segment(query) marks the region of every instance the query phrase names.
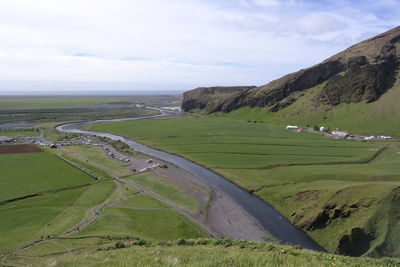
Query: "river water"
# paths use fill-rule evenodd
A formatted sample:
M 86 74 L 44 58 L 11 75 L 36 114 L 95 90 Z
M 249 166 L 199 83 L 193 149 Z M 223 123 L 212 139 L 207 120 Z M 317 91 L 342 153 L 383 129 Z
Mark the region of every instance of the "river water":
M 313 240 L 303 231 L 294 226 L 276 210 L 271 206 L 256 196 L 230 182 L 221 176 L 206 168 L 179 156 L 171 154 L 151 148 L 126 138 L 108 133 L 80 130 L 83 126 L 94 123 L 118 121 L 138 120 L 168 116 L 178 116 L 180 113 L 166 113 L 162 111 L 160 115 L 110 120 L 100 120 L 89 122 L 80 122 L 61 125 L 57 127 L 57 130 L 64 132 L 76 133 L 92 135 L 109 138 L 113 140 L 118 140 L 127 144 L 133 149 L 137 151 L 173 164 L 187 171 L 205 182 L 211 186 L 220 190 L 227 194 L 238 204 L 252 216 L 274 237 L 281 241 L 281 243 L 286 243 L 300 245 L 304 248 L 320 251 L 325 250 Z

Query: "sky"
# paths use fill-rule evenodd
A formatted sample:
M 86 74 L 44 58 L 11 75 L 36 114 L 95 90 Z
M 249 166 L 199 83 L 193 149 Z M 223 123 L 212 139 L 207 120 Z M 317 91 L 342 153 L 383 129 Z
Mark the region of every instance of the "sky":
M 132 90 L 150 91 L 169 90 L 187 90 L 201 86 L 228 85 L 261 85 L 294 71 L 314 65 L 353 44 L 400 25 L 400 0 L 239 0 L 25 0 L 0 0 L 0 93 L 8 93 L 70 90 L 74 91 L 89 90 L 95 91 Z

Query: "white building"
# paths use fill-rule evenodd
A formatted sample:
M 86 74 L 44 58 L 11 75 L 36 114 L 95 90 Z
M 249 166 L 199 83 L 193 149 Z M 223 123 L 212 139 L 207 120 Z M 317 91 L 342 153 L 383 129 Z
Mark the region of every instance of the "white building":
M 345 131 L 339 131 L 335 130 L 337 131 L 332 131 L 332 135 L 333 134 L 340 137 L 345 137 L 349 136 L 349 132 Z
M 287 127 L 286 125 L 286 130 L 298 130 L 299 127 L 298 126 L 288 125 Z

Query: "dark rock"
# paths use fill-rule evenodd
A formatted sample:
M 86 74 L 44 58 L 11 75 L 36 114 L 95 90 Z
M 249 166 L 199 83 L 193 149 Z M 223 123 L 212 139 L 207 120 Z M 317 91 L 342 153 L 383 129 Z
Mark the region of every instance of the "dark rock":
M 312 231 L 318 228 L 324 228 L 331 217 L 329 215 L 324 209 L 317 214 L 306 220 L 298 226 L 301 228 L 307 231 Z
M 335 253 L 343 255 L 352 256 L 360 256 L 364 254 L 368 250 L 370 246 L 370 241 L 373 239 L 361 228 L 357 227 L 352 229 L 350 234 L 348 234 L 342 235 L 339 239 L 337 247 Z
M 197 108 L 202 109 L 208 108 L 209 112 L 213 112 L 225 110 L 230 110 L 235 107 L 236 102 L 234 101 L 238 98 L 242 97 L 241 92 L 251 89 L 256 88 L 255 86 L 238 86 L 236 87 L 202 87 L 191 90 L 184 93 L 183 96 L 182 110 L 186 112 Z
M 330 203 L 328 204 L 326 204 L 324 208 L 325 209 L 334 209 L 336 206 L 336 204 Z

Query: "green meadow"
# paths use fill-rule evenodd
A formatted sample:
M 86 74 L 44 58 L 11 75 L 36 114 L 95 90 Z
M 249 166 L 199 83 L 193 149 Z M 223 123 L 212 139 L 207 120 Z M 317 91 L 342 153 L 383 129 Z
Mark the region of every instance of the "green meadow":
M 196 225 L 185 218 L 176 211 L 164 208 L 147 208 L 148 204 L 145 203 L 145 208 L 135 204 L 134 197 L 129 203 L 135 205 L 135 207 L 127 206 L 108 207 L 104 208 L 100 218 L 90 226 L 84 230 L 74 235 L 74 237 L 97 236 L 129 237 L 142 238 L 152 240 L 174 240 L 178 238 L 195 238 L 205 236 L 204 232 Z
M 2 236 L 0 244 L 0 253 L 8 252 L 33 241 L 50 236 L 58 235 L 71 228 L 83 218 L 87 209 L 93 205 L 101 203 L 108 195 L 112 193 L 113 185 L 110 181 L 109 181 L 85 187 L 52 193 L 37 197 L 25 199 L 0 206 L 0 214 L 3 219 L 0 222 L 0 235 Z
M 65 147 L 63 151 L 67 151 L 78 157 L 80 159 L 84 161 L 88 160 L 94 165 L 108 169 L 112 171 L 120 176 L 128 175 L 131 173 L 129 169 L 124 167 L 128 165 L 126 162 L 122 162 L 114 160 L 110 160 L 106 153 L 102 148 L 93 146 L 85 145 L 79 145 L 75 146 L 71 146 Z
M 197 116 L 193 117 L 159 119 L 140 121 L 104 123 L 90 126 L 91 130 L 113 133 L 130 137 L 149 146 L 185 157 L 213 170 L 247 190 L 259 196 L 272 205 L 297 226 L 307 231 L 307 233 L 330 252 L 335 252 L 338 247 L 339 239 L 345 235 L 350 235 L 353 228 L 362 228 L 365 232 L 365 245 L 351 252 L 356 255 L 380 256 L 385 255 L 400 256 L 400 239 L 392 238 L 398 226 L 397 217 L 398 198 L 400 181 L 400 145 L 396 142 L 361 142 L 350 140 L 330 140 L 317 133 L 309 132 L 299 133 L 285 130 L 283 126 L 277 126 L 265 123 L 251 123 L 244 121 L 212 117 Z M 321 216 L 325 218 L 320 222 Z
M 40 134 L 40 132 L 38 131 L 34 131 L 32 130 L 28 131 L 24 131 L 20 130 L 22 131 L 0 131 L 0 136 L 14 137 L 21 136 L 39 136 Z
M 196 213 L 198 206 L 198 201 L 194 198 L 187 196 L 183 191 L 176 187 L 168 184 L 160 177 L 151 173 L 141 173 L 143 174 L 134 175 L 127 178 L 142 186 L 148 190 L 173 203 L 183 209 L 192 213 Z
M 67 147 L 69 154 L 62 150 L 55 150 L 45 149 L 44 152 L 7 154 L 0 154 L 0 188 L 6 188 L 2 192 L 0 202 L 25 196 L 29 197 L 8 202 L 3 202 L 0 206 L 0 255 L 5 254 L 37 240 L 60 238 L 61 234 L 75 228 L 79 223 L 89 220 L 93 215 L 93 208 L 105 204 L 100 210 L 100 216 L 86 228 L 70 237 L 77 238 L 76 247 L 81 248 L 90 246 L 86 241 L 86 237 L 91 235 L 116 238 L 130 236 L 136 238 L 145 238 L 151 240 L 174 240 L 178 238 L 198 238 L 206 235 L 199 227 L 163 203 L 149 196 L 139 192 L 136 188 L 109 179 L 109 170 L 122 173 L 125 168 L 124 164 L 106 158 L 102 149 L 86 146 L 73 146 Z M 87 171 L 102 176 L 102 180 L 96 180 L 78 168 L 83 168 Z M 21 254 L 19 252 L 0 259 L 0 266 L 10 257 Z M 67 161 L 57 158 L 55 154 L 61 154 Z M 36 246 L 29 247 L 33 251 L 38 251 Z M 104 165 L 103 169 L 97 168 L 100 164 Z M 37 246 L 42 247 L 42 242 Z
M 1 193 L 0 201 L 24 196 L 41 192 L 82 185 L 94 182 L 92 178 L 79 170 L 70 166 L 70 165 L 51 154 L 46 152 L 37 152 L 33 153 L 0 154 L 0 168 L 1 172 L 0 179 L 0 188 L 8 188 Z

